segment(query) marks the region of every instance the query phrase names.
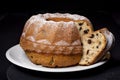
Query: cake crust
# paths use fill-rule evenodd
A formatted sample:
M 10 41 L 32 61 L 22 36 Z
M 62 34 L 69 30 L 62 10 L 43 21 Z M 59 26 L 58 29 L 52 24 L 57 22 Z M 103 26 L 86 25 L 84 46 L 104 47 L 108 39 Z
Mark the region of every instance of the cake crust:
M 35 64 L 44 66 L 49 67 L 66 67 L 70 66 L 77 65 L 81 58 L 80 56 L 82 56 L 80 54 L 76 54 L 72 55 L 74 54 L 69 55 L 65 55 L 61 54 L 57 55 L 58 54 L 46 54 L 38 53 L 31 51 L 26 51 L 25 50 L 26 54 L 31 61 Z
M 91 26 L 91 22 L 86 17 L 75 14 L 67 14 L 69 13 L 62 14 L 58 13 L 50 14 L 52 13 L 47 13 L 45 14 L 41 14 L 35 15 L 31 17 L 28 20 L 25 25 L 24 28 L 22 35 L 21 34 L 20 44 L 24 50 L 28 50 L 35 51 L 41 53 L 46 53 L 63 54 L 81 54 L 82 52 L 81 39 L 81 35 L 80 37 L 79 31 L 77 27 L 76 23 L 82 21 L 86 22 L 87 25 Z
M 80 15 L 75 14 L 71 14 L 65 13 L 64 14 L 58 13 L 45 13 L 47 14 L 43 14 L 33 15 L 33 16 L 29 18 L 24 27 L 23 32 L 20 39 L 20 45 L 23 49 L 28 57 L 33 63 L 44 66 L 49 67 L 65 67 L 69 66 L 76 65 L 78 64 L 81 58 L 82 53 L 83 49 L 81 43 L 81 34 L 78 29 L 80 25 L 77 25 L 81 22 L 83 22 L 86 24 L 82 26 L 88 26 L 89 28 L 89 30 L 92 26 L 92 25 L 88 18 L 85 17 Z

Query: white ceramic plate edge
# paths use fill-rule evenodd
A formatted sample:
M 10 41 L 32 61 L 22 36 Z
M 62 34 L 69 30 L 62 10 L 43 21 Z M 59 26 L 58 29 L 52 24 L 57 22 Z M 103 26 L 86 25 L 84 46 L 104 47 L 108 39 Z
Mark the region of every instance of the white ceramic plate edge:
M 12 63 L 16 65 L 27 69 L 39 71 L 48 72 L 69 72 L 80 71 L 94 68 L 102 65 L 107 62 L 107 60 L 105 61 L 101 61 L 92 65 L 88 66 L 80 66 L 80 65 L 68 67 L 62 68 L 50 68 L 44 67 L 40 65 L 36 65 L 31 62 L 30 61 L 27 57 L 23 51 L 22 53 L 22 49 L 19 44 L 16 45 L 10 48 L 6 51 L 6 58 Z M 16 58 L 16 56 L 17 54 L 18 56 L 17 57 L 19 58 Z

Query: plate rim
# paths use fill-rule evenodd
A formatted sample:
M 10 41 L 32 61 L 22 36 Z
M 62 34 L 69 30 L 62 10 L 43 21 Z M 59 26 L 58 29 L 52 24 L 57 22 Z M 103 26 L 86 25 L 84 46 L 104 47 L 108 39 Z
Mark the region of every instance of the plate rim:
M 107 59 L 108 60 L 98 62 L 94 64 L 88 66 L 84 66 L 78 65 L 69 67 L 62 68 L 50 68 L 39 65 L 35 65 L 34 63 L 35 66 L 39 66 L 43 68 L 44 68 L 44 69 L 40 69 L 32 68 L 28 66 L 23 65 L 19 63 L 13 59 L 8 55 L 10 55 L 10 51 L 16 48 L 21 48 L 20 45 L 21 44 L 16 44 L 18 45 L 15 45 L 11 47 L 7 50 L 5 55 L 7 59 L 7 60 L 16 65 L 23 68 L 36 71 L 49 72 L 70 72 L 81 71 L 90 69 L 98 67 L 104 64 L 109 60 Z M 80 69 L 76 68 L 77 69 L 73 70 L 74 68 L 74 67 L 88 67 L 85 69 Z M 67 69 L 67 70 L 62 71 L 62 69 L 66 69 L 64 68 L 68 68 Z M 69 70 L 68 69 L 69 68 L 73 68 L 73 69 Z M 32 61 L 31 63 L 33 64 Z M 47 69 L 49 70 L 44 70 Z

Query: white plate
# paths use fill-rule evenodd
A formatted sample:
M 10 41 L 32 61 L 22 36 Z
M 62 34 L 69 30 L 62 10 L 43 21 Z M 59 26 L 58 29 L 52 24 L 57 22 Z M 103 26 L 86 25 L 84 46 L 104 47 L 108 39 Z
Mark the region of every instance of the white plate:
M 19 66 L 25 68 L 38 71 L 51 72 L 67 72 L 80 71 L 89 69 L 97 67 L 102 65 L 108 61 L 101 61 L 92 65 L 88 66 L 80 66 L 80 65 L 68 67 L 62 68 L 50 68 L 44 67 L 40 65 L 36 65 L 31 62 L 27 57 L 25 53 L 22 48 L 21 48 L 19 44 L 17 45 L 16 45 L 7 50 L 6 55 L 7 59 L 14 64 Z

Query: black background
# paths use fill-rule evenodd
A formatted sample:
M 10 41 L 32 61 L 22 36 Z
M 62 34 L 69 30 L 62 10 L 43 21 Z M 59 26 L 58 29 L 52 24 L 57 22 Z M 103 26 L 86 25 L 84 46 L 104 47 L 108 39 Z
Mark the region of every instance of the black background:
M 52 78 L 61 79 L 70 79 L 95 80 L 111 80 L 115 79 L 116 80 L 120 80 L 120 77 L 117 76 L 120 75 L 120 50 L 119 46 L 120 44 L 119 42 L 120 38 L 120 10 L 119 1 L 117 0 L 98 0 L 90 2 L 92 1 L 90 0 L 65 0 L 33 0 L 8 0 L 10 1 L 4 0 L 4 1 L 0 1 L 0 46 L 0 80 L 7 80 L 7 76 L 9 79 L 10 80 L 12 80 L 23 79 L 18 76 L 19 75 L 24 74 L 24 76 L 20 76 L 24 79 L 41 79 L 54 79 Z M 103 27 L 107 27 L 115 36 L 116 39 L 115 44 L 111 51 L 111 56 L 112 56 L 110 60 L 106 65 L 101 67 L 97 69 L 92 70 L 81 73 L 81 72 L 58 74 L 60 73 L 55 74 L 39 72 L 35 72 L 27 71 L 23 69 L 17 67 L 12 64 L 6 59 L 5 54 L 6 50 L 15 45 L 19 43 L 19 39 L 22 32 L 22 30 L 27 19 L 31 16 L 35 14 L 42 13 L 56 13 L 54 12 L 66 13 L 70 13 L 83 15 L 89 18 L 91 21 L 95 29 L 95 30 L 99 29 Z M 71 76 L 69 77 L 63 76 L 69 74 Z M 82 76 L 76 76 L 75 74 L 79 75 L 80 74 Z M 57 75 L 56 77 L 52 77 L 53 75 Z M 104 69 L 107 69 L 107 71 L 104 71 Z M 94 75 L 97 74 L 96 78 Z M 42 76 L 40 75 L 37 74 L 42 74 Z M 92 74 L 90 73 L 93 73 L 93 76 Z M 27 77 L 29 76 L 31 76 L 31 77 Z M 33 74 L 34 72 L 34 76 Z

